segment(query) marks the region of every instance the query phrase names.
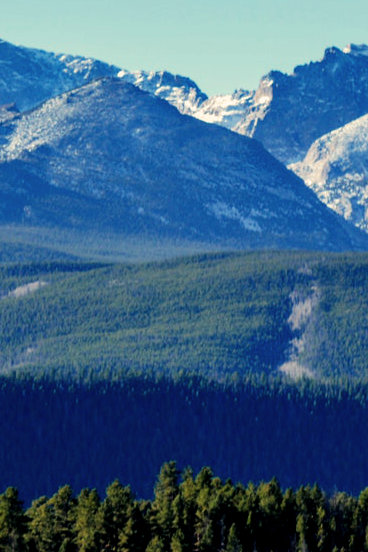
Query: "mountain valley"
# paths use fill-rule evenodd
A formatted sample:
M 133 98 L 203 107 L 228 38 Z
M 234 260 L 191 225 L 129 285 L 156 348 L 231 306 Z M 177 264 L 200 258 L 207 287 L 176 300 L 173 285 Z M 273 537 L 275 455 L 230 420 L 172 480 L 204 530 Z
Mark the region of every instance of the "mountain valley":
M 322 60 L 296 67 L 290 76 L 275 70 L 263 77 L 257 90 L 209 97 L 189 78 L 163 71 L 130 71 L 93 59 L 26 48 L 0 41 L 0 438 L 0 486 L 18 485 L 28 506 L 33 498 L 54 493 L 67 482 L 78 491 L 87 485 L 101 492 L 116 477 L 131 485 L 140 498 L 149 498 L 158 469 L 167 460 L 176 459 L 180 467 L 211 465 L 218 475 L 238 481 L 259 481 L 278 476 L 282 488 L 318 481 L 330 494 L 339 489 L 357 494 L 367 482 L 368 330 L 368 281 L 367 188 L 368 46 L 326 49 Z M 32 506 L 49 513 L 45 496 Z M 138 507 L 148 511 L 148 501 Z M 63 551 L 77 552 L 65 544 Z

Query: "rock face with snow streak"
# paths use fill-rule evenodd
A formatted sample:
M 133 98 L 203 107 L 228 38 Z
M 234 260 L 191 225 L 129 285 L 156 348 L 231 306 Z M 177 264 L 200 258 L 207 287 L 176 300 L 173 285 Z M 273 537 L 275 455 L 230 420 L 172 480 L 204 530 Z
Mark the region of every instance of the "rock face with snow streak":
M 242 127 L 246 114 L 249 113 L 254 102 L 255 91 L 238 90 L 231 94 L 219 95 L 213 96 L 200 103 L 197 110 L 192 114 L 197 118 L 206 122 L 218 124 L 236 132 L 243 134 Z
M 324 206 L 302 181 L 278 162 L 257 142 L 215 125 L 210 125 L 180 113 L 166 102 L 116 78 L 104 78 L 50 100 L 34 110 L 17 115 L 0 125 L 2 146 L 0 150 L 0 216 L 2 221 L 26 225 L 68 227 L 103 230 L 110 229 L 125 235 L 138 235 L 158 239 L 199 241 L 218 246 L 251 247 L 306 248 L 333 250 L 367 248 L 368 238 Z
M 304 181 L 307 185 L 313 189 L 322 201 L 345 218 L 360 228 L 368 232 L 368 114 L 320 138 L 312 145 L 303 161 L 290 166 Z

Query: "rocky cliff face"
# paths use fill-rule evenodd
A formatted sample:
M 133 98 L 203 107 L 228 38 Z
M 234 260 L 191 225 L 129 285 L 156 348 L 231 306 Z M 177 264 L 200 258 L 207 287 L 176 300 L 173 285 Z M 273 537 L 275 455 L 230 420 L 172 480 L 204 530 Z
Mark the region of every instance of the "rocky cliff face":
M 245 133 L 259 139 L 269 151 L 285 163 L 297 161 L 303 157 L 313 141 L 324 134 L 345 124 L 368 112 L 368 47 L 350 47 L 342 51 L 337 48 L 329 48 L 321 61 L 297 67 L 291 76 L 275 72 L 270 73 L 266 87 L 261 83 L 261 87 L 271 98 L 269 104 L 261 114 L 256 116 L 253 130 L 246 121 L 244 129 Z
M 275 156 L 285 164 L 301 160 L 314 140 L 326 133 L 343 125 L 368 112 L 368 46 L 351 45 L 343 50 L 334 47 L 326 49 L 323 60 L 296 67 L 291 76 L 274 70 L 261 79 L 258 89 L 254 92 L 239 91 L 231 95 L 217 96 L 202 102 L 195 116 L 204 120 L 222 125 L 242 134 L 256 138 Z
M 322 201 L 345 218 L 360 228 L 368 232 L 368 114 L 316 140 L 310 148 L 304 160 L 291 166 L 294 171 L 303 178 L 306 184 L 311 187 Z
M 368 112 L 368 47 L 364 45 L 350 45 L 343 50 L 333 47 L 326 49 L 322 60 L 295 67 L 291 76 L 274 70 L 262 78 L 256 91 L 239 90 L 231 94 L 214 96 L 207 98 L 191 80 L 164 73 L 129 72 L 123 71 L 118 76 L 168 101 L 181 111 L 204 121 L 218 124 L 241 134 L 258 139 L 273 155 L 286 164 L 299 161 L 303 158 L 311 144 L 319 137 L 359 117 Z

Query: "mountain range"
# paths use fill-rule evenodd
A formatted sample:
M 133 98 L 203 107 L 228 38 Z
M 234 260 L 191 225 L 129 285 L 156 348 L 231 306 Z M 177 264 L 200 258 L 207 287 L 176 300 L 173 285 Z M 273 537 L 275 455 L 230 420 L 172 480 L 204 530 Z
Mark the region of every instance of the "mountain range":
M 321 61 L 299 66 L 289 75 L 273 70 L 261 79 L 258 89 L 254 91 L 238 90 L 231 94 L 205 97 L 193 86 L 189 90 L 183 86 L 181 95 L 167 93 L 165 98 L 182 112 L 190 114 L 204 121 L 217 124 L 261 141 L 267 150 L 297 173 L 317 194 L 324 203 L 360 228 L 367 231 L 368 193 L 366 187 L 366 134 L 363 129 L 364 117 L 368 112 L 368 46 L 351 44 L 342 50 L 335 47 L 327 48 Z M 148 81 L 141 72 L 133 82 L 144 89 L 148 89 Z M 162 87 L 157 87 L 154 93 L 161 95 Z M 328 137 L 330 132 L 334 133 L 332 138 Z M 188 101 L 182 101 L 185 94 Z M 333 132 L 341 128 L 338 134 Z
M 92 59 L 40 51 L 0 42 L 0 316 L 2 328 L 0 339 L 0 486 L 17 485 L 26 500 L 53 492 L 68 480 L 78 490 L 87 485 L 101 490 L 116 476 L 148 498 L 159 465 L 170 458 L 196 469 L 212 464 L 219 474 L 236 480 L 261 480 L 276 475 L 284 488 L 318 480 L 331 492 L 338 487 L 356 493 L 367 482 L 367 326 L 368 254 L 368 237 L 358 212 L 364 205 L 367 47 L 328 48 L 322 61 L 296 68 L 292 76 L 273 71 L 262 79 L 258 90 L 208 98 L 192 80 L 165 72 L 132 72 Z M 350 223 L 321 202 L 315 194 L 349 219 Z M 274 251 L 280 248 L 324 251 Z M 44 497 L 36 504 L 46 513 Z M 315 191 L 309 189 L 295 173 L 299 173 Z M 218 251 L 255 248 L 261 251 Z
M 218 248 L 293 248 L 338 250 L 368 248 L 368 238 L 322 205 L 314 194 L 255 140 L 188 116 L 209 101 L 189 79 L 164 73 L 128 72 L 95 60 L 33 50 L 0 42 L 1 69 L 0 80 L 4 85 L 1 99 L 4 103 L 0 128 L 1 221 L 2 235 L 22 231 L 27 240 L 43 232 L 46 242 L 30 241 L 35 246 L 48 246 L 62 230 L 74 233 L 71 239 L 79 243 L 67 253 L 80 253 L 81 236 L 93 231 L 102 238 L 114 236 L 120 255 L 127 255 L 126 239 L 133 239 L 143 244 L 154 258 L 157 245 L 166 252 Z M 168 103 L 176 103 L 182 113 Z
M 221 124 L 236 131 L 259 140 L 277 158 L 287 164 L 301 160 L 314 140 L 332 130 L 342 126 L 368 112 L 368 46 L 351 45 L 342 50 L 335 47 L 327 48 L 321 61 L 313 62 L 295 67 L 294 71 L 289 75 L 273 70 L 261 79 L 257 90 L 249 92 L 240 90 L 229 96 L 219 96 L 211 98 L 201 104 L 195 116 L 207 121 Z
M 20 111 L 34 107 L 43 101 L 103 76 L 116 76 L 168 101 L 184 114 L 189 114 L 206 122 L 215 123 L 258 140 L 276 157 L 285 163 L 300 162 L 315 139 L 367 113 L 368 109 L 368 46 L 351 44 L 342 50 L 335 47 L 327 48 L 321 60 L 296 67 L 290 76 L 274 69 L 262 78 L 256 91 L 238 90 L 231 94 L 219 95 L 208 98 L 191 79 L 163 71 L 129 71 L 97 60 L 64 54 L 56 54 L 13 45 L 4 41 L 0 41 L 0 79 L 1 85 L 0 104 L 15 103 Z

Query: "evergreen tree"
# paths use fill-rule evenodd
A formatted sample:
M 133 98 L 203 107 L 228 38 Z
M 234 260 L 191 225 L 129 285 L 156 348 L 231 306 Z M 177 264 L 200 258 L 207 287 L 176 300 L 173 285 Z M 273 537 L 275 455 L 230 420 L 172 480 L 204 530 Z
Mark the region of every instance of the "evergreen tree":
M 75 547 L 73 541 L 73 527 L 75 520 L 75 510 L 76 502 L 70 485 L 65 485 L 58 490 L 58 492 L 53 495 L 49 502 L 53 509 L 54 515 L 54 541 L 57 550 L 61 549 L 65 552 L 72 552 Z
M 199 473 L 195 481 L 197 488 L 197 504 L 195 528 L 195 550 L 199 552 L 209 552 L 217 549 L 221 542 L 219 536 L 218 527 L 216 527 L 216 522 L 218 518 L 218 508 L 219 504 L 217 491 L 220 480 L 214 478 L 212 472 L 209 468 L 205 467 Z
M 173 505 L 174 509 L 175 528 L 183 533 L 183 543 L 180 545 L 190 552 L 194 549 L 195 537 L 195 532 L 196 512 L 197 506 L 196 502 L 197 498 L 197 488 L 194 480 L 192 468 L 188 468 L 183 471 L 182 478 L 182 482 L 179 487 L 180 493 L 176 498 Z
M 18 491 L 13 487 L 8 487 L 4 493 L 0 495 L 0 551 L 7 552 L 23 552 L 24 548 L 24 537 L 26 530 L 26 519 L 24 514 L 22 502 L 19 499 Z
M 243 514 L 245 517 L 245 533 L 243 541 L 246 549 L 252 550 L 256 549 L 256 543 L 258 536 L 258 532 L 260 516 L 259 499 L 256 487 L 253 483 L 249 483 L 245 494 L 245 498 L 243 502 L 242 509 Z
M 350 548 L 351 552 L 364 551 L 368 550 L 368 530 L 367 532 L 368 524 L 368 488 L 364 488 L 359 495 L 352 521 L 352 534 L 350 540 Z
M 146 549 L 146 552 L 165 552 L 167 551 L 161 538 L 157 535 L 151 539 Z
M 54 511 L 47 497 L 42 497 L 34 501 L 33 500 L 31 507 L 27 510 L 28 522 L 28 530 L 25 537 L 29 550 L 40 552 L 51 552 L 55 550 L 59 550 L 59 546 L 55 542 L 55 526 Z
M 257 548 L 261 551 L 278 550 L 282 544 L 282 536 L 281 509 L 283 497 L 281 489 L 277 480 L 274 478 L 268 483 L 262 483 L 258 486 L 257 490 L 259 517 L 259 521 L 257 531 Z
M 133 503 L 133 497 L 129 486 L 124 488 L 119 481 L 115 480 L 112 484 L 107 487 L 106 492 L 106 497 L 101 506 L 101 512 L 103 527 L 103 536 L 105 544 L 105 547 L 114 552 L 118 550 L 121 533 L 129 518 L 129 514 Z
M 119 536 L 119 544 L 118 548 L 119 552 L 144 552 L 147 546 L 149 539 L 149 528 L 146 521 L 143 516 L 139 504 L 136 502 L 130 506 L 127 515 L 127 521 Z
M 83 489 L 78 497 L 77 501 L 75 523 L 74 529 L 75 533 L 75 541 L 78 547 L 78 552 L 98 552 L 100 549 L 101 539 L 103 532 L 103 528 L 102 517 L 100 507 L 100 500 L 96 490 Z
M 171 541 L 170 548 L 170 552 L 184 552 L 188 550 L 188 543 L 185 542 L 185 538 L 183 533 L 181 530 L 177 530 L 174 534 Z
M 295 548 L 296 536 L 296 519 L 297 515 L 296 510 L 295 495 L 292 489 L 286 489 L 283 495 L 280 512 L 281 519 L 280 524 L 280 550 L 290 550 Z
M 330 517 L 329 521 L 331 540 L 339 551 L 343 549 L 346 552 L 351 550 L 352 541 L 351 539 L 353 530 L 354 516 L 357 505 L 357 499 L 342 492 L 336 493 L 330 498 Z
M 240 541 L 238 537 L 238 534 L 237 529 L 235 524 L 232 524 L 229 531 L 225 552 L 243 552 L 243 549 Z
M 178 480 L 179 472 L 175 462 L 171 461 L 162 466 L 155 489 L 155 498 L 152 505 L 151 518 L 151 522 L 155 533 L 160 536 L 166 549 L 168 549 L 174 532 L 174 526 L 173 528 L 175 514 L 173 506 L 174 501 L 179 492 Z
M 307 532 L 306 527 L 306 521 L 305 517 L 302 513 L 298 513 L 296 523 L 296 552 L 308 552 L 308 549 L 306 541 L 306 536 Z

